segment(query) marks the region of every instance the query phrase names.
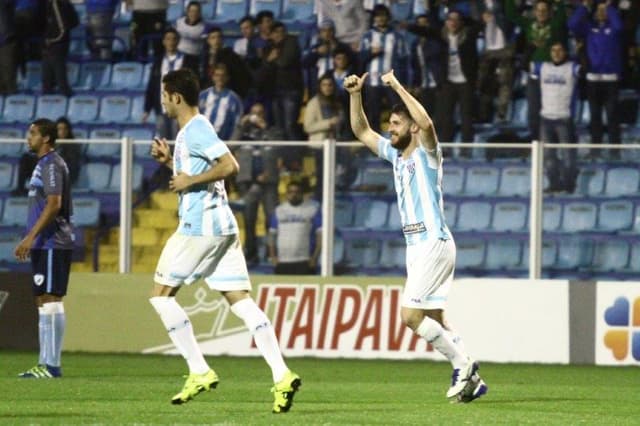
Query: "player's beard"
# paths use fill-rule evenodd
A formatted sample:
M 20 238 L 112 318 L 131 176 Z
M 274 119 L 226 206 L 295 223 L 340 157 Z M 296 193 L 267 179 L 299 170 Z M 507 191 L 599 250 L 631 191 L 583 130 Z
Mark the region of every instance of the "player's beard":
M 401 151 L 407 148 L 411 141 L 412 137 L 411 133 L 408 131 L 404 133 L 405 134 L 395 136 L 397 137 L 395 143 L 392 143 L 392 146 L 397 149 Z

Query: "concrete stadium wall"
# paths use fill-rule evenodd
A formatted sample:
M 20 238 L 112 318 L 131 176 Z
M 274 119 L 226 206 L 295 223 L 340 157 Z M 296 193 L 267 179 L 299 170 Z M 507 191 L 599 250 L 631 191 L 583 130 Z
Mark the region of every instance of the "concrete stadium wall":
M 573 282 L 558 280 L 460 279 L 455 281 L 450 295 L 448 319 L 461 335 L 470 354 L 481 361 L 502 362 L 573 363 L 615 365 L 640 365 L 640 283 L 597 282 Z M 285 355 L 292 357 L 310 356 L 324 358 L 443 359 L 399 322 L 399 310 L 403 279 L 391 277 L 297 277 L 253 276 L 254 297 L 271 318 Z M 147 300 L 153 282 L 150 274 L 107 274 L 73 273 L 65 306 L 68 321 L 65 351 L 177 353 L 156 314 Z M 209 291 L 203 283 L 182 288 L 177 297 L 191 318 L 200 344 L 207 355 L 259 356 L 249 334 L 218 293 Z

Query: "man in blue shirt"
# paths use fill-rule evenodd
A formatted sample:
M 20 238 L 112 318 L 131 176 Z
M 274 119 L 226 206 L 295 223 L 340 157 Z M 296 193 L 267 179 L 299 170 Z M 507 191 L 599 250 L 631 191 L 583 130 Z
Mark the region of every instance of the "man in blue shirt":
M 69 173 L 66 163 L 55 150 L 57 132 L 56 123 L 46 119 L 38 119 L 30 125 L 27 140 L 29 149 L 38 156 L 38 162 L 33 172 L 29 185 L 29 202 L 27 222 L 27 234 L 15 249 L 15 255 L 18 260 L 25 261 L 30 257 L 33 271 L 33 291 L 39 314 L 40 355 L 38 365 L 19 375 L 24 378 L 55 378 L 61 376 L 61 350 L 66 321 L 62 299 L 66 294 L 67 290 L 73 244 L 73 232 L 71 224 L 72 208 Z

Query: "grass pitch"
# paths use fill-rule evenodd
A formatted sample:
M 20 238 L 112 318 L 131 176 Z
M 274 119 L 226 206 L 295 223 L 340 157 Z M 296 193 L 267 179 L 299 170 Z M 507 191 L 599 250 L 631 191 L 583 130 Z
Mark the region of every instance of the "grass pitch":
M 285 424 L 300 425 L 410 424 L 414 425 L 551 424 L 563 425 L 590 424 L 640 425 L 640 369 L 575 366 L 482 364 L 480 372 L 490 388 L 488 395 L 470 404 L 449 404 L 445 397 L 451 371 L 449 364 L 425 361 L 395 361 L 291 359 L 288 365 L 302 376 L 303 384 L 289 413 L 277 415 L 271 413 L 271 374 L 261 358 L 208 357 L 208 361 L 221 377 L 218 389 L 203 393 L 187 404 L 176 406 L 170 405 L 170 398 L 182 388 L 186 366 L 181 357 L 66 353 L 62 356 L 64 378 L 53 380 L 18 379 L 16 375 L 34 365 L 38 354 L 3 352 L 0 356 L 0 424 L 28 424 L 221 424 L 228 425 Z

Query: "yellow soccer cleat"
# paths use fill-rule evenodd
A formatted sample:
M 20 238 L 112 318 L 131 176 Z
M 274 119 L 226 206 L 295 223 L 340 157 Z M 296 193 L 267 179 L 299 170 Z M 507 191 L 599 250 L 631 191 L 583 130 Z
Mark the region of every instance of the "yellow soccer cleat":
M 285 373 L 284 378 L 279 382 L 275 384 L 271 391 L 274 395 L 273 413 L 281 413 L 288 412 L 292 405 L 294 396 L 298 389 L 302 384 L 300 376 L 290 370 Z
M 217 386 L 219 379 L 216 373 L 212 369 L 204 374 L 191 374 L 188 376 L 184 386 L 180 393 L 176 394 L 171 401 L 172 404 L 182 404 L 187 402 L 202 392 L 207 391 Z

